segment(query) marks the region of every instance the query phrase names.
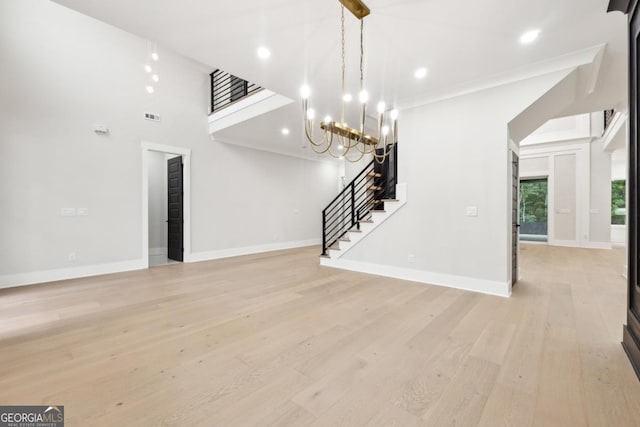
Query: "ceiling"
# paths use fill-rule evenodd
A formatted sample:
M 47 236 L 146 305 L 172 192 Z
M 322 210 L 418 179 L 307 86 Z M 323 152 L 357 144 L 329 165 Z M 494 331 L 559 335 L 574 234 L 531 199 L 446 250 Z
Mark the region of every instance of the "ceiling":
M 565 113 L 570 114 L 620 105 L 626 100 L 626 17 L 620 13 L 605 13 L 609 0 L 465 0 L 367 0 L 372 14 L 365 19 L 365 77 L 372 101 L 371 110 L 378 99 L 403 108 L 496 82 L 508 75 L 548 64 L 550 59 L 603 43 L 608 43 L 596 92 Z M 311 103 L 321 118 L 326 114 L 338 116 L 340 45 L 340 6 L 337 0 L 266 0 L 251 2 L 208 0 L 109 0 L 55 0 L 62 4 L 150 40 L 211 67 L 219 68 L 293 99 L 299 100 L 298 90 L 305 81 L 312 87 Z M 243 138 L 246 145 L 303 155 L 300 107 L 297 103 L 223 131 L 218 138 L 229 142 Z M 359 24 L 347 10 L 347 91 L 356 94 L 358 90 L 358 52 Z M 539 39 L 530 45 L 520 45 L 519 38 L 522 33 L 535 28 L 542 30 Z M 262 45 L 271 51 L 270 59 L 260 60 L 255 52 Z M 417 67 L 428 67 L 428 76 L 417 81 L 413 75 Z M 281 127 L 291 128 L 291 134 L 287 136 L 281 134 Z

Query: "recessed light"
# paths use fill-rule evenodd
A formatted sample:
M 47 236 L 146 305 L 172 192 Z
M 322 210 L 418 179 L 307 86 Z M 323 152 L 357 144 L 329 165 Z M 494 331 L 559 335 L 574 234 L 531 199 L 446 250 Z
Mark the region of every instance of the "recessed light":
M 307 85 L 303 85 L 300 90 L 300 94 L 302 99 L 308 99 L 311 93 L 311 90 L 309 86 Z
M 147 73 L 153 72 L 152 71 L 152 67 L 149 65 L 145 65 L 144 68 Z
M 158 61 L 159 60 L 159 56 L 157 52 L 153 52 L 151 55 L 151 57 L 154 61 Z
M 159 80 L 159 76 L 157 74 L 153 74 L 151 77 L 154 82 L 158 82 Z
M 267 48 L 263 47 L 261 47 L 257 50 L 257 54 L 260 59 L 267 59 L 269 58 L 271 53 L 270 52 Z
M 146 91 L 151 94 L 154 93 L 154 89 L 153 86 L 146 86 Z
M 529 44 L 533 42 L 537 39 L 540 34 L 541 31 L 539 29 L 536 29 L 528 31 L 521 35 L 520 39 L 520 43 L 525 44 Z
M 352 95 L 348 93 L 343 96 L 343 101 L 348 103 L 351 102 L 352 98 Z
M 414 72 L 414 77 L 417 79 L 421 79 L 426 77 L 428 72 L 427 68 L 423 67 L 419 68 Z
M 287 128 L 282 128 L 281 133 L 284 135 L 288 135 L 290 134 L 290 130 Z

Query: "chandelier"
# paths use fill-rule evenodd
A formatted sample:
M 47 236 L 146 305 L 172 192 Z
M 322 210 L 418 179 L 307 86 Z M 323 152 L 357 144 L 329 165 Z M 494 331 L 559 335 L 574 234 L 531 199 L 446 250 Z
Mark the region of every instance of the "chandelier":
M 341 4 L 341 89 L 340 96 L 341 114 L 339 120 L 332 120 L 330 116 L 326 116 L 320 123 L 321 134 L 317 140 L 314 137 L 314 124 L 316 113 L 314 109 L 309 107 L 309 98 L 312 90 L 305 84 L 301 89 L 302 105 L 304 120 L 305 135 L 315 153 L 320 154 L 328 153 L 335 158 L 345 159 L 350 162 L 357 162 L 367 155 L 372 155 L 378 163 L 383 163 L 385 159 L 391 152 L 397 136 L 397 123 L 398 111 L 394 109 L 387 110 L 386 104 L 382 101 L 377 104 L 377 136 L 372 136 L 365 133 L 366 107 L 370 97 L 364 86 L 364 17 L 370 14 L 370 9 L 360 0 L 339 0 Z M 345 93 L 345 6 L 360 22 L 360 54 L 359 63 L 360 67 L 359 118 L 358 129 L 349 127 L 345 120 L 345 103 L 351 102 L 351 95 Z

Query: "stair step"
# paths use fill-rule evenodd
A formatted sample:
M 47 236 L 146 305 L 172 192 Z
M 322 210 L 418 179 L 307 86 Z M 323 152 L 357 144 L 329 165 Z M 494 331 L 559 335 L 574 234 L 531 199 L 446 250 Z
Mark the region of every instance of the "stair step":
M 352 241 L 348 238 L 340 238 L 339 241 L 342 242 L 350 242 Z
M 326 255 L 321 254 L 320 257 L 321 258 L 331 258 L 328 254 Z
M 379 178 L 382 177 L 382 174 L 373 172 L 370 172 L 366 175 L 369 177 Z
M 347 231 L 350 231 L 348 232 L 358 233 L 362 233 L 362 230 L 355 229 L 351 229 Z
M 382 190 L 382 187 L 378 186 L 371 186 L 366 189 L 369 191 L 378 191 Z
M 371 220 L 361 220 L 358 222 L 363 223 L 373 223 L 373 221 Z
M 398 202 L 401 200 L 397 199 L 382 199 L 382 202 Z

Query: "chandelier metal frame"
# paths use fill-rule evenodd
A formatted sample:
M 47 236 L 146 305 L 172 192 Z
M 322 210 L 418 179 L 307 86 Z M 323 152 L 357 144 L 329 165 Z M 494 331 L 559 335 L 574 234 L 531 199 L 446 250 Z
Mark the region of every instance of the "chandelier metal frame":
M 328 153 L 335 158 L 345 159 L 350 162 L 358 162 L 366 155 L 371 155 L 379 163 L 383 163 L 391 152 L 396 141 L 398 113 L 396 109 L 387 110 L 386 105 L 382 100 L 377 106 L 377 137 L 372 136 L 365 133 L 366 116 L 366 109 L 369 96 L 364 86 L 364 19 L 370 12 L 367 6 L 359 0 L 340 0 L 341 4 L 341 80 L 340 84 L 341 104 L 341 112 L 339 121 L 333 120 L 328 116 L 319 124 L 323 135 L 316 141 L 314 137 L 315 110 L 309 107 L 310 88 L 305 85 L 301 91 L 305 135 L 315 153 L 320 154 Z M 359 129 L 355 129 L 348 126 L 345 120 L 345 15 L 345 5 L 360 22 L 360 54 L 359 63 L 360 67 L 359 120 Z

